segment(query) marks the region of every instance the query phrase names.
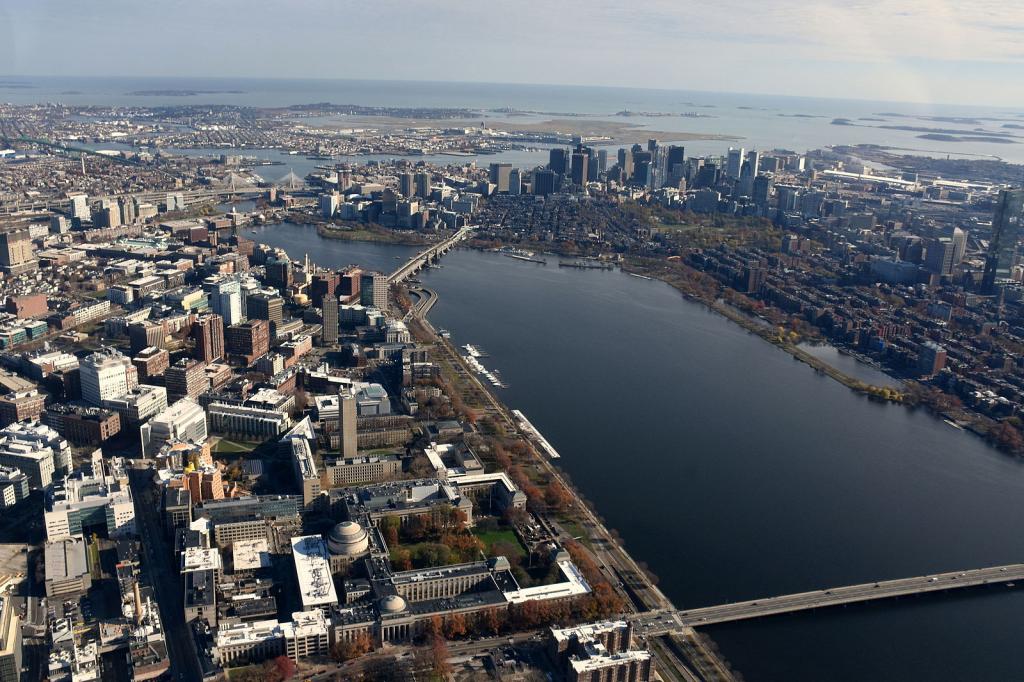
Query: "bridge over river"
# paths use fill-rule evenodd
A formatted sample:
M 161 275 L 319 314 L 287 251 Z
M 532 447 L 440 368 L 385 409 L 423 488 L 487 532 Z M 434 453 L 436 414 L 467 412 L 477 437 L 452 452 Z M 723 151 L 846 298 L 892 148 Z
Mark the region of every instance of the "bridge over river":
M 1024 564 L 1008 565 L 861 584 L 686 610 L 661 610 L 638 614 L 633 621 L 638 633 L 655 636 L 676 632 L 686 628 L 867 601 L 987 585 L 1012 585 L 1016 580 L 1024 581 Z

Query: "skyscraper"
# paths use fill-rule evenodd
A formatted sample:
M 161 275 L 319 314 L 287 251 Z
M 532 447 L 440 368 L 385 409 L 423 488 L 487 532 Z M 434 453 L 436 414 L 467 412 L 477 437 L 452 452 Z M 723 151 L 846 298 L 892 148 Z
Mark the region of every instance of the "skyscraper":
M 195 342 L 194 357 L 208 364 L 223 358 L 224 354 L 224 327 L 223 318 L 217 314 L 206 314 L 198 318 L 192 327 L 192 336 Z
M 388 293 L 388 288 L 387 277 L 381 273 L 372 272 L 368 273 L 362 273 L 360 277 L 360 303 L 365 306 L 373 306 L 383 311 L 387 309 Z
M 408 198 L 415 195 L 414 175 L 410 172 L 404 172 L 399 175 L 399 191 L 404 197 Z
M 325 346 L 337 344 L 339 333 L 339 302 L 336 295 L 327 295 L 323 297 L 322 310 L 322 342 Z
M 968 232 L 958 227 L 953 229 L 952 240 L 954 244 L 954 253 L 953 257 L 954 261 L 954 266 L 960 264 L 963 260 L 966 249 Z
M 571 161 L 571 176 L 572 184 L 582 186 L 588 182 L 589 155 L 582 150 L 578 150 L 572 154 Z
M 210 291 L 210 307 L 212 311 L 221 317 L 226 325 L 239 324 L 244 318 L 242 304 L 241 287 L 237 278 L 219 280 L 213 284 Z
M 925 265 L 926 269 L 933 273 L 941 275 L 947 275 L 951 274 L 954 263 L 954 259 L 955 245 L 952 239 L 948 238 L 929 239 L 925 259 Z
M 537 169 L 533 175 L 533 194 L 543 196 L 554 193 L 555 189 L 555 183 L 556 173 L 550 169 Z
M 992 225 L 992 235 L 986 257 L 982 283 L 982 291 L 989 294 L 994 293 L 998 281 L 1010 279 L 1010 271 L 1015 262 L 1024 206 L 1024 189 L 1005 189 L 1000 191 Z
M 522 171 L 518 168 L 513 168 L 509 175 L 509 185 L 508 192 L 512 195 L 520 195 L 522 192 Z
M 340 456 L 346 458 L 356 457 L 358 450 L 357 423 L 357 401 L 348 388 L 343 388 L 339 393 L 338 419 L 339 419 L 338 427 Z
M 552 148 L 549 153 L 549 159 L 548 168 L 558 174 L 564 175 L 568 174 L 569 170 L 570 159 L 568 150 L 564 148 Z
M 490 183 L 496 185 L 496 191 L 500 193 L 509 191 L 509 184 L 512 167 L 510 163 L 492 163 L 490 166 Z
M 415 195 L 424 198 L 429 198 L 431 194 L 431 175 L 427 172 L 419 172 L 415 174 Z
M 729 148 L 728 153 L 726 171 L 727 176 L 735 179 L 739 179 L 744 155 L 744 148 Z

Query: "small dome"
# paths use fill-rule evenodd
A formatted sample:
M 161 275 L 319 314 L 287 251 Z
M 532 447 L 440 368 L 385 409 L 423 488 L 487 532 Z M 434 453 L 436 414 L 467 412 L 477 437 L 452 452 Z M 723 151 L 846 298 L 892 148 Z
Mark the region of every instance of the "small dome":
M 334 526 L 328 535 L 328 548 L 331 554 L 348 557 L 357 556 L 366 552 L 369 548 L 369 541 L 367 533 L 360 524 L 350 521 L 344 521 Z
M 405 599 L 397 595 L 392 595 L 382 599 L 379 604 L 380 611 L 383 613 L 398 613 L 404 611 L 406 608 L 406 603 Z

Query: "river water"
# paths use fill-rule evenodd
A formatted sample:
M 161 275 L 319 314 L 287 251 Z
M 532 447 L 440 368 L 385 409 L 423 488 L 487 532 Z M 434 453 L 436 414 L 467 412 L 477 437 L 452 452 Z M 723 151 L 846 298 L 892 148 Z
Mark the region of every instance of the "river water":
M 493 254 L 462 250 L 445 256 L 442 267 L 421 276 L 441 297 L 429 315 L 435 326 L 450 329 L 455 343 L 474 343 L 490 353 L 484 364 L 499 370 L 510 388 L 498 392 L 511 407 L 522 409 L 562 455 L 560 463 L 637 558 L 649 564 L 677 606 L 694 607 L 863 582 L 1017 562 L 1024 558 L 1024 536 L 1017 525 L 1024 511 L 1024 465 L 926 413 L 864 399 L 661 283 L 606 271 L 586 271 L 531 264 Z M 790 615 L 708 628 L 724 655 L 749 680 L 1008 680 L 1022 677 L 1024 652 L 1017 638 L 1024 597 L 1019 588 L 996 587 Z M 385 268 L 410 248 L 323 241 L 312 228 L 282 224 L 260 230 L 254 238 L 332 267 L 363 259 L 368 267 Z

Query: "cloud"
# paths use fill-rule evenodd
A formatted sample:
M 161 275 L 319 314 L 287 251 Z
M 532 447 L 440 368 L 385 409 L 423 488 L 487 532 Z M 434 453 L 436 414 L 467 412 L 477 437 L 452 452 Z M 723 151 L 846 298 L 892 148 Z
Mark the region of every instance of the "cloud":
M 1024 105 L 1024 58 L 1019 41 L 1024 28 L 1024 4 L 1016 0 L 715 0 L 543 0 L 493 3 L 476 0 L 310 0 L 167 0 L 161 4 L 106 0 L 103 4 L 58 0 L 0 0 L 0 16 L 6 10 L 12 47 L 0 50 L 0 73 L 127 75 L 196 75 L 365 78 L 560 83 L 742 91 L 932 101 L 983 97 L 989 101 Z

